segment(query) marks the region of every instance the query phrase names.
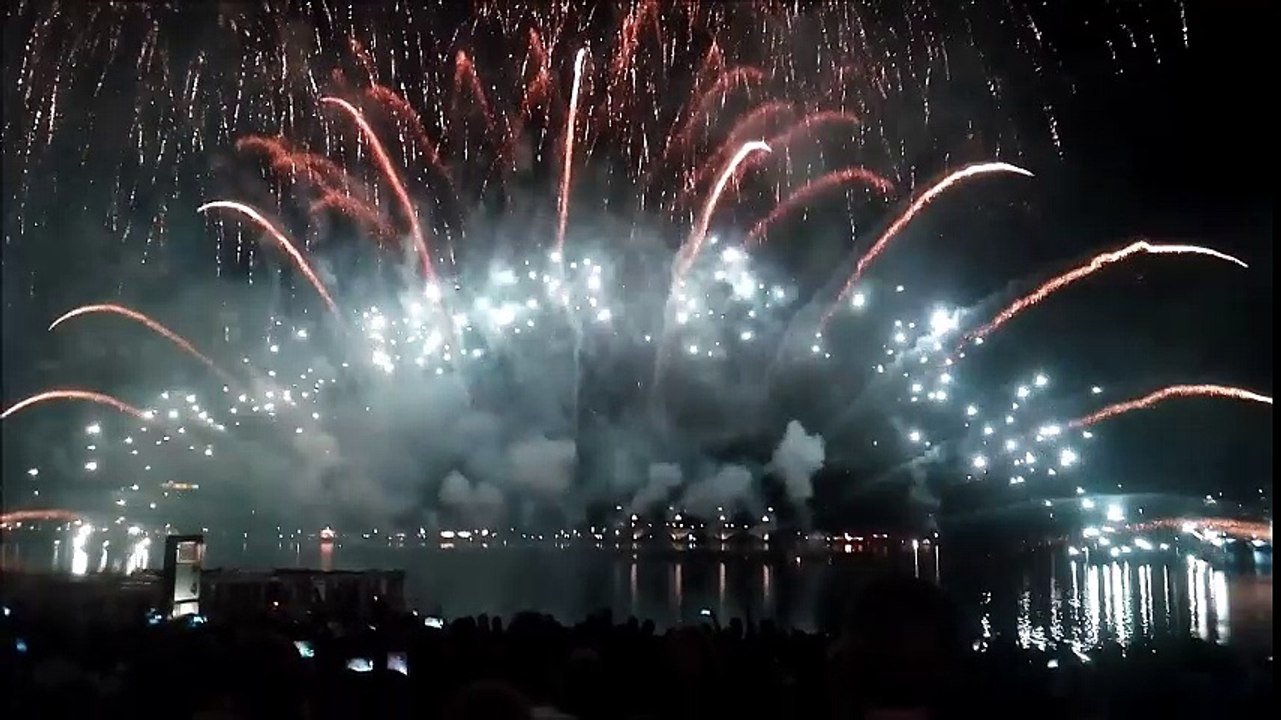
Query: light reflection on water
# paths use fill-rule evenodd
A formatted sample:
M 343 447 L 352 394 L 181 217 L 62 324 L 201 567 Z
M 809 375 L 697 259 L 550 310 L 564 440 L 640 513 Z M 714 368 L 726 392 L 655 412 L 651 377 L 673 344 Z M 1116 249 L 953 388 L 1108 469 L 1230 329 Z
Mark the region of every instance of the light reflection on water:
M 661 625 L 697 620 L 701 609 L 711 609 L 722 621 L 732 617 L 768 618 L 806 630 L 836 628 L 850 597 L 863 582 L 891 566 L 939 579 L 976 619 L 985 636 L 1012 637 L 1025 647 L 1043 648 L 1063 643 L 1083 651 L 1106 642 L 1130 643 L 1176 636 L 1194 636 L 1214 642 L 1271 649 L 1271 572 L 1228 572 L 1193 557 L 1150 563 L 1126 561 L 1087 564 L 1060 554 L 1029 556 L 1024 563 L 990 563 L 977 573 L 972 567 L 940 567 L 936 550 L 921 547 L 897 553 L 790 556 L 696 552 L 663 554 L 545 546 L 518 548 L 439 550 L 320 543 L 229 546 L 211 543 L 208 567 L 318 567 L 322 569 L 405 568 L 407 599 L 418 607 L 451 616 L 489 612 L 508 616 L 531 608 L 572 620 L 605 606 L 617 616 L 650 617 Z M 132 571 L 160 561 L 148 537 L 103 540 L 80 529 L 40 543 L 3 543 L 3 563 L 6 568 L 56 569 L 77 574 Z
M 1043 588 L 1034 575 L 1025 575 L 1017 603 L 1014 631 L 1023 647 L 1042 647 L 1063 642 L 1082 651 L 1108 641 L 1124 645 L 1166 637 L 1191 635 L 1215 643 L 1239 642 L 1246 645 L 1271 647 L 1271 573 L 1229 572 L 1194 557 L 1154 564 L 1114 561 L 1106 564 L 1084 564 L 1074 560 L 1067 562 L 1067 587 L 1060 586 L 1058 573 L 1050 573 Z M 984 611 L 983 623 L 1000 635 L 999 603 L 979 603 Z

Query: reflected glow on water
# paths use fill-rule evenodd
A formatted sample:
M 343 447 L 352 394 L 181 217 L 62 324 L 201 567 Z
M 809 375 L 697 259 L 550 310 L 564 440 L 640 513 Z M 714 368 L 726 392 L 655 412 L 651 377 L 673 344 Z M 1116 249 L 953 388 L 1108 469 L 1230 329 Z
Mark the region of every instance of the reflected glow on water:
M 72 545 L 73 551 L 71 568 L 70 570 L 73 575 L 86 575 L 88 568 L 89 558 L 86 548 L 89 538 L 92 534 L 93 530 L 92 526 L 86 525 L 77 530 L 72 539 Z
M 661 626 L 697 620 L 701 609 L 712 609 L 723 623 L 732 617 L 769 618 L 805 630 L 836 629 L 850 598 L 866 580 L 895 566 L 900 573 L 930 572 L 971 614 L 984 638 L 1014 638 L 1024 647 L 1046 648 L 1063 643 L 1082 652 L 1106 642 L 1127 644 L 1174 636 L 1194 636 L 1213 642 L 1271 647 L 1271 572 L 1227 572 L 1193 556 L 1146 563 L 1137 558 L 1090 564 L 1060 553 L 1033 555 L 1021 561 L 941 568 L 936 546 L 905 547 L 900 551 L 799 556 L 696 552 L 664 553 L 599 550 L 589 547 L 548 547 L 440 550 L 410 547 L 399 548 L 329 542 L 256 544 L 238 539 L 233 544 L 212 543 L 208 567 L 310 567 L 323 569 L 401 568 L 407 571 L 406 596 L 413 605 L 451 617 L 484 612 L 508 616 L 529 608 L 574 620 L 600 608 L 610 608 L 616 617 L 633 616 L 652 619 Z M 106 531 L 84 525 L 37 544 L 4 543 L 5 567 L 53 568 L 79 575 L 95 572 L 130 573 L 159 564 L 160 552 L 151 553 L 153 538 L 132 535 L 105 540 Z
M 1066 590 L 1061 593 L 1055 576 L 1048 577 L 1047 592 L 1041 593 L 1028 581 L 1018 599 L 1014 629 L 1021 646 L 1043 648 L 1052 643 L 1065 643 L 1082 651 L 1108 641 L 1125 645 L 1164 637 L 1192 635 L 1211 642 L 1224 643 L 1235 641 L 1239 628 L 1255 643 L 1271 640 L 1271 574 L 1243 573 L 1235 576 L 1198 558 L 1189 557 L 1182 561 L 1184 573 L 1172 573 L 1167 565 L 1115 561 L 1102 565 L 1068 562 Z M 1244 588 L 1247 606 L 1235 615 L 1231 598 L 1235 588 Z M 1000 622 L 989 613 L 984 618 L 988 624 L 999 626 Z

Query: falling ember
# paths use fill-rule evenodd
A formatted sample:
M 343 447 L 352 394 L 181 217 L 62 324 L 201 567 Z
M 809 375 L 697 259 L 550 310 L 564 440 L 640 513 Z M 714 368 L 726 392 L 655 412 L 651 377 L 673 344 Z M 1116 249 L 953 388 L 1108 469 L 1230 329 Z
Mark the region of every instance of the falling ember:
M 1226 398 L 1250 401 L 1272 405 L 1274 398 L 1236 387 L 1208 384 L 1200 385 L 1176 385 L 1167 387 L 1138 398 L 1110 405 L 1087 416 L 1071 421 L 1068 426 L 1075 428 L 1086 427 L 1131 411 L 1149 408 L 1170 398 L 1179 397 L 1211 397 Z
M 79 400 L 91 402 L 111 407 L 145 421 L 152 420 L 152 414 L 132 406 L 114 397 L 98 392 L 74 389 L 61 389 L 47 391 L 28 397 L 5 409 L 0 415 L 0 420 L 6 419 L 10 416 L 27 408 L 47 401 L 60 400 Z
M 332 312 L 337 312 L 336 304 L 323 284 L 297 248 L 281 231 L 252 207 L 236 201 L 219 200 L 206 203 L 198 208 L 197 212 L 203 213 L 212 209 L 226 209 L 238 212 L 248 217 L 269 233 L 278 244 L 283 248 L 293 261 L 296 267 L 300 270 L 321 296 Z
M 816 196 L 834 187 L 853 182 L 861 182 L 884 195 L 892 191 L 893 187 L 890 181 L 863 167 L 851 167 L 829 173 L 808 183 L 793 193 L 783 202 L 777 205 L 768 215 L 748 231 L 747 242 L 759 241 L 772 225 L 797 208 L 805 205 Z
M 726 166 L 704 205 L 697 222 L 690 235 L 678 254 L 675 275 L 679 277 L 684 275 L 697 257 L 704 242 L 711 218 L 727 183 L 738 167 L 748 156 L 758 151 L 769 153 L 771 146 L 760 140 L 745 143 Z
M 66 321 L 81 315 L 104 313 L 116 314 L 130 319 L 142 324 L 154 332 L 164 337 L 192 356 L 198 359 L 225 381 L 231 384 L 236 384 L 229 374 L 216 365 L 211 359 L 199 351 L 187 340 L 152 318 L 136 310 L 112 303 L 103 303 L 77 307 L 63 314 L 49 325 L 48 330 L 51 331 Z
M 1108 266 L 1139 254 L 1193 254 L 1207 256 L 1233 263 L 1243 268 L 1249 268 L 1246 263 L 1234 257 L 1207 247 L 1182 244 L 1154 244 L 1141 240 L 1115 251 L 1099 254 L 1086 263 L 1053 278 L 1009 305 L 986 324 L 969 334 L 968 339 L 982 339 L 1023 311 L 1052 295 Z
M 19 510 L 0 514 L 0 526 L 18 522 L 28 522 L 51 521 L 73 522 L 81 520 L 85 517 L 79 513 L 65 509 L 54 508 L 50 509 L 35 509 Z
M 409 222 L 411 235 L 415 244 L 415 249 L 421 260 L 423 276 L 431 282 L 435 279 L 427 244 L 413 203 L 392 161 L 381 142 L 359 110 L 345 100 L 332 97 L 322 97 L 319 102 L 338 106 L 352 118 L 369 144 L 380 168 L 390 184 Z
M 825 325 L 839 304 L 842 303 L 868 267 L 881 253 L 888 244 L 924 209 L 940 195 L 952 187 L 971 178 L 992 173 L 1013 173 L 1033 178 L 1033 173 L 1025 169 L 1003 162 L 987 162 L 969 165 L 949 174 L 931 186 L 914 200 L 890 225 L 875 242 L 865 255 L 858 260 L 854 270 L 846 281 L 835 302 L 825 313 L 820 325 Z
M 561 253 L 564 244 L 569 208 L 569 194 L 572 175 L 573 152 L 575 139 L 575 124 L 586 52 L 586 48 L 580 48 L 576 54 L 574 68 L 574 78 L 567 120 L 563 165 L 558 198 L 558 225 L 554 251 Z

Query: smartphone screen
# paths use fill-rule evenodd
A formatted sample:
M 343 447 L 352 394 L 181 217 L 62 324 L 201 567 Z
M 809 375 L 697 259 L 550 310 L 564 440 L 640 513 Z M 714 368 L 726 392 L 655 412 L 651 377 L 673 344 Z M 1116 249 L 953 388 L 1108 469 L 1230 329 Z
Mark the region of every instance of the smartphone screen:
M 365 673 L 366 672 L 372 672 L 373 668 L 373 663 L 371 659 L 367 658 L 354 658 L 347 661 L 346 668 L 355 672 Z

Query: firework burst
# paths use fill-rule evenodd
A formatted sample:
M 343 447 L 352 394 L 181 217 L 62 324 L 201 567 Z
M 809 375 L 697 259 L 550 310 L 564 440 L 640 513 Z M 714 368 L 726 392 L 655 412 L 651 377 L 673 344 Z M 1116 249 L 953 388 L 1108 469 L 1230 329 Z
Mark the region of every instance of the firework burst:
M 925 6 L 905 37 L 866 8 L 683 4 L 667 13 L 648 0 L 605 22 L 589 13 L 495 2 L 445 23 L 443 10 L 396 9 L 410 18 L 374 23 L 322 3 L 301 5 L 309 22 L 287 26 L 248 12 L 220 10 L 207 43 L 183 54 L 168 43 L 182 12 L 150 4 L 111 5 L 92 11 L 21 4 L 16 13 L 33 26 L 19 81 L 18 142 L 4 147 L 21 174 L 15 239 L 32 233 L 38 156 L 59 146 L 68 93 L 98 97 L 90 68 L 116 79 L 123 27 L 145 37 L 135 81 L 140 95 L 112 181 L 108 225 L 130 247 L 143 226 L 142 261 L 172 253 L 175 209 L 212 214 L 216 277 L 266 278 L 283 290 L 269 303 L 249 303 L 266 330 L 249 341 L 228 339 L 207 354 L 151 316 L 114 302 L 77 307 L 57 319 L 112 313 L 136 320 L 216 371 L 219 385 L 163 389 L 142 409 L 91 391 L 55 389 L 8 406 L 3 418 L 55 399 L 90 400 L 134 416 L 93 420 L 81 467 L 116 492 L 119 507 L 156 509 L 134 477 L 176 496 L 196 486 L 233 487 L 254 494 L 248 505 L 385 516 L 410 524 L 444 513 L 495 523 L 504 513 L 533 521 L 548 505 L 576 518 L 594 503 L 634 509 L 666 499 L 700 512 L 712 505 L 754 509 L 765 476 L 776 476 L 801 517 L 813 495 L 809 477 L 823 464 L 823 441 L 770 409 L 772 378 L 862 374 L 899 432 L 876 439 L 923 463 L 941 461 L 945 444 L 966 447 L 971 477 L 1003 473 L 1011 484 L 1070 471 L 1083 457 L 1038 398 L 1050 380 L 1039 372 L 994 411 L 981 410 L 981 390 L 961 383 L 963 353 L 944 352 L 965 337 L 978 341 L 1018 312 L 1084 274 L 1061 276 L 967 335 L 960 309 L 939 306 L 920 319 L 894 319 L 871 367 L 857 348 L 829 345 L 828 326 L 877 305 L 865 282 L 876 261 L 937 199 L 990 175 L 1033 175 L 1010 161 L 948 162 L 919 190 L 914 158 L 975 134 L 972 118 L 953 117 L 933 103 L 930 77 L 973 55 L 973 36 L 938 32 L 957 25 Z M 836 203 L 880 232 L 853 237 L 855 256 L 838 274 L 836 295 L 815 294 L 752 249 L 819 203 Z M 262 163 L 258 177 L 236 182 L 187 169 L 212 152 L 239 152 L 238 169 Z M 732 438 L 775 438 L 788 426 L 772 460 L 715 456 L 708 448 Z M 1139 251 L 1217 253 L 1204 247 L 1139 244 L 1092 261 L 1085 274 Z M 1017 153 L 1017 133 L 994 126 L 981 144 Z M 150 216 L 137 210 L 137 194 L 149 186 L 163 198 Z M 1001 117 L 1000 78 L 976 74 Z M 827 434 L 839 432 L 842 416 L 802 418 Z M 940 409 L 954 421 L 936 435 L 920 425 Z M 1036 27 L 1035 10 L 1018 3 L 1018 28 Z M 1085 426 L 1121 411 L 1108 408 L 1078 423 Z M 158 316 L 195 314 L 175 303 Z M 312 290 L 329 314 L 310 313 Z M 1038 63 L 1053 55 L 1043 48 L 1026 50 Z M 448 26 L 458 32 L 426 35 L 422 28 Z M 824 307 L 817 322 L 803 308 Z

